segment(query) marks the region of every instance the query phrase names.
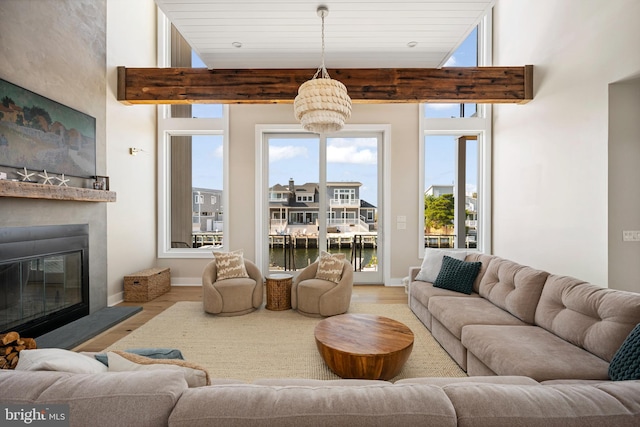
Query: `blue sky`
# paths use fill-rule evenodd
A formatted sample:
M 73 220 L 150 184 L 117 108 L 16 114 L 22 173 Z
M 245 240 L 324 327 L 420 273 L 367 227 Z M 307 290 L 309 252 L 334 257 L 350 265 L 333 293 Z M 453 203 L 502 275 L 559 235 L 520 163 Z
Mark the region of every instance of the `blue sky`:
M 360 197 L 377 207 L 377 178 L 378 152 L 375 138 L 327 138 L 327 181 L 357 181 L 362 183 Z M 269 186 L 276 184 L 287 185 L 290 178 L 294 178 L 295 184 L 319 181 L 319 138 L 311 134 L 309 138 L 294 138 L 271 139 L 269 151 Z M 222 136 L 198 136 L 194 139 L 193 186 L 218 189 L 222 188 Z M 432 185 L 453 185 L 455 169 L 454 148 L 455 136 L 428 136 L 425 142 L 425 189 Z M 445 65 L 450 66 L 476 66 L 476 31 L 475 29 Z M 468 142 L 467 159 L 467 175 L 466 192 L 477 191 L 477 142 Z M 425 104 L 425 117 L 434 118 L 460 117 L 460 104 Z M 219 117 L 222 111 L 219 105 L 203 104 L 193 104 L 192 117 Z M 465 107 L 465 116 L 475 113 L 475 105 L 468 103 Z M 206 67 L 194 53 L 192 60 L 194 67 Z
M 365 138 L 335 138 L 327 138 L 327 181 L 334 182 L 356 181 L 363 184 L 360 188 L 360 198 L 365 200 L 377 207 L 377 172 L 378 158 L 377 139 L 369 137 Z M 269 187 L 278 184 L 287 185 L 290 177 L 294 179 L 296 185 L 310 182 L 317 183 L 319 179 L 319 137 L 313 136 L 309 138 L 302 138 L 298 139 L 286 138 L 280 139 L 272 138 L 269 142 Z
M 431 135 L 426 137 L 425 142 L 425 190 L 432 185 L 453 185 L 455 170 L 455 141 L 459 135 L 451 136 Z M 444 66 L 477 66 L 477 29 L 474 29 L 464 42 L 458 48 L 454 54 Z M 478 146 L 477 141 L 467 141 L 467 167 L 466 171 L 467 181 L 465 185 L 466 193 L 477 192 L 478 154 Z M 425 104 L 425 118 L 440 118 L 461 117 L 460 104 L 432 103 L 434 104 Z M 468 117 L 476 112 L 475 104 L 465 104 L 464 116 Z
M 192 164 L 192 186 L 219 190 L 223 188 L 223 137 L 220 135 L 211 135 L 203 136 L 199 135 L 192 138 L 193 149 Z

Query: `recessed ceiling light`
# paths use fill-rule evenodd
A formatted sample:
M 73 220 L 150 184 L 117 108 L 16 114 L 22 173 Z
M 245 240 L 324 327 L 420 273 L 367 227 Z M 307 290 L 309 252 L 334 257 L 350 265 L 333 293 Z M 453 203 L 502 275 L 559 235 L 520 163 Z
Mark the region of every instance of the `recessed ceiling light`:
M 237 42 L 232 42 L 232 46 L 236 48 L 241 48 L 243 43 L 235 41 Z
M 407 47 L 412 48 L 416 46 L 417 46 L 418 42 L 416 41 L 411 41 L 407 43 Z

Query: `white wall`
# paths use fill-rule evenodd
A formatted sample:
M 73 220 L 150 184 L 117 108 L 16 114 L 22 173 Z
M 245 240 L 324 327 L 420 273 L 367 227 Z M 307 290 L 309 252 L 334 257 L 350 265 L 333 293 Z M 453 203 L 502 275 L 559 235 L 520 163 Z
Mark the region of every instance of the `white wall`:
M 106 239 L 108 262 L 108 303 L 112 305 L 123 299 L 123 277 L 139 270 L 155 266 L 156 260 L 156 107 L 142 105 L 126 106 L 116 100 L 117 81 L 116 66 L 137 67 L 156 67 L 156 7 L 153 0 L 108 0 L 107 5 L 107 77 L 106 100 L 107 124 L 107 173 L 110 177 L 110 188 L 117 193 L 117 202 L 109 204 L 107 212 L 108 228 Z M 129 155 L 129 147 L 140 148 L 144 151 L 134 156 Z
M 493 246 L 495 254 L 554 273 L 570 275 L 604 286 L 608 284 L 608 85 L 640 71 L 640 51 L 637 47 L 640 35 L 637 19 L 640 15 L 640 3 L 636 0 L 611 0 L 606 3 L 598 0 L 497 0 L 494 12 L 494 65 L 534 65 L 534 100 L 525 105 L 499 105 L 494 107 L 493 212 Z M 640 285 L 636 281 L 635 290 L 640 292 Z

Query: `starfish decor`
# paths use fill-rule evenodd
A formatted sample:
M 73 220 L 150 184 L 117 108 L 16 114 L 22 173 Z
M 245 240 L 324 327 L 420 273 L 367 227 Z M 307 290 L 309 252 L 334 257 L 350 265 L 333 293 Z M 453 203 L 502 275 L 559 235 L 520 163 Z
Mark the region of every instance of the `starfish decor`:
M 58 187 L 59 186 L 68 186 L 67 183 L 68 181 L 69 183 L 69 179 L 65 177 L 64 172 L 61 177 L 55 177 L 55 179 L 59 181 Z
M 48 175 L 46 170 L 43 170 L 43 174 L 38 174 L 38 177 L 42 178 L 43 180 L 42 184 L 52 184 L 52 179 L 53 181 L 54 177 Z
M 36 172 L 31 173 L 30 174 L 25 166 L 23 169 L 25 171 L 23 172 L 18 171 L 17 173 L 21 178 L 22 176 L 22 181 L 31 181 L 31 177 L 36 174 L 34 173 Z

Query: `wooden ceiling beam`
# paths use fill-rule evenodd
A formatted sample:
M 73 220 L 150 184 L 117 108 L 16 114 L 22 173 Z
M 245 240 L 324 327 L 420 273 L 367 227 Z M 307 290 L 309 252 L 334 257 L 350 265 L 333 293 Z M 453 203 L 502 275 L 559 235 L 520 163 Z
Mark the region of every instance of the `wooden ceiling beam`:
M 329 69 L 331 77 L 345 84 L 353 103 L 423 103 L 427 102 L 478 103 L 512 103 L 523 104 L 533 99 L 533 65 L 511 67 L 448 67 L 437 69 L 396 68 L 392 69 Z M 180 104 L 203 103 L 244 104 L 293 103 L 299 86 L 313 76 L 315 70 L 297 69 L 216 69 L 210 70 L 202 68 L 134 68 L 118 67 L 117 99 L 126 104 Z

